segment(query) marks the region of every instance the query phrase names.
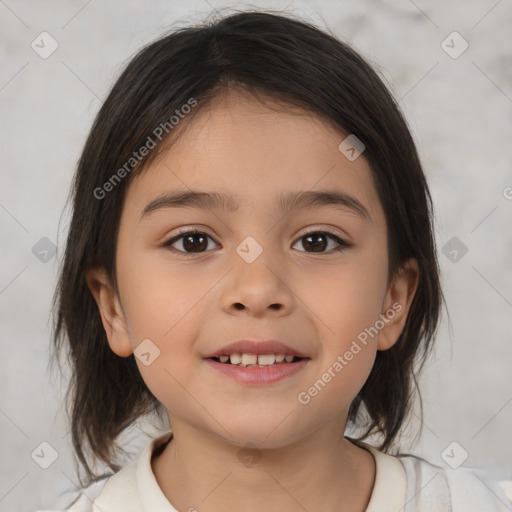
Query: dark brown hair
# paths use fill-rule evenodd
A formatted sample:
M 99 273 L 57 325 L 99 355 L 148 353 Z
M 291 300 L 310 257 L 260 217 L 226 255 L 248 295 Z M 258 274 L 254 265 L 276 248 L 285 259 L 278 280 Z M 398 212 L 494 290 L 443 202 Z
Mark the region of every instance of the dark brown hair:
M 121 468 L 115 461 L 119 449 L 115 439 L 140 417 L 156 410 L 161 415 L 162 406 L 148 389 L 140 375 L 134 357 L 120 358 L 110 349 L 97 306 L 85 280 L 86 270 L 93 265 L 103 265 L 117 289 L 115 266 L 117 232 L 125 194 L 131 180 L 147 166 L 165 146 L 161 144 L 130 168 L 125 165 L 162 125 L 193 98 L 198 103 L 186 117 L 185 125 L 211 100 L 235 86 L 260 97 L 268 97 L 312 113 L 333 124 L 343 133 L 356 135 L 365 145 L 364 156 L 369 163 L 388 226 L 389 280 L 407 258 L 416 257 L 420 267 L 419 284 L 403 331 L 394 347 L 378 353 L 370 375 L 350 407 L 348 422 L 365 429 L 359 440 L 375 433 L 383 436 L 380 450 L 388 451 L 411 409 L 417 373 L 421 370 L 434 341 L 443 301 L 435 246 L 432 201 L 413 139 L 397 104 L 379 76 L 365 60 L 348 45 L 331 34 L 293 16 L 260 11 L 241 12 L 174 31 L 138 51 L 120 75 L 98 113 L 79 160 L 70 195 L 73 208 L 64 257 L 54 297 L 53 349 L 55 361 L 65 348 L 72 374 L 66 395 L 74 449 L 90 483 L 96 476 L 89 462 L 102 462 L 115 472 Z M 123 165 L 127 172 L 105 193 L 99 191 Z M 162 141 L 168 143 L 173 132 L 169 129 Z

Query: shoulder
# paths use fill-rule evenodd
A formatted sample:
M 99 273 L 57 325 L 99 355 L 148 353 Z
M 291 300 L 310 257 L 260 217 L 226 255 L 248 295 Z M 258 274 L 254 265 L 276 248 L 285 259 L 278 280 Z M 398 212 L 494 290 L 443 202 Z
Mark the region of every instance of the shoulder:
M 69 490 L 60 495 L 57 501 L 48 509 L 40 509 L 33 512 L 93 512 L 93 502 L 99 495 L 103 489 L 109 477 L 103 477 L 81 490 Z
M 431 510 L 446 510 L 456 512 L 465 512 L 485 510 L 487 512 L 511 511 L 512 497 L 507 495 L 508 483 L 495 481 L 489 478 L 487 474 L 481 469 L 476 467 L 461 467 L 454 469 L 435 465 L 418 456 L 409 454 L 396 455 L 404 467 L 407 479 L 407 500 L 414 504 L 411 509 Z
M 138 456 L 115 473 L 103 475 L 84 489 L 69 491 L 60 497 L 57 503 L 47 509 L 34 511 L 35 512 L 102 512 L 114 510 L 140 510 L 144 509 L 140 492 L 143 488 L 145 496 L 149 494 L 163 496 L 151 468 L 151 457 L 157 450 L 172 438 L 172 431 L 168 431 L 150 440 Z

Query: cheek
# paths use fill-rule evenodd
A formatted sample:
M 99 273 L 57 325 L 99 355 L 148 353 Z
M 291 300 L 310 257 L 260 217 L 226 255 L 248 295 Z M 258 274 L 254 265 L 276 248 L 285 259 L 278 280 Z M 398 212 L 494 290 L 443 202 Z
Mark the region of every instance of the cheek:
M 317 322 L 326 338 L 330 339 L 330 343 L 324 344 L 327 348 L 331 347 L 337 350 L 342 350 L 350 341 L 367 328 L 374 325 L 382 311 L 382 304 L 386 293 L 387 275 L 387 259 L 355 252 L 352 260 L 347 263 L 322 273 L 316 273 L 313 283 L 310 279 L 306 280 L 297 293 L 304 297 L 304 301 L 321 321 Z
M 123 302 L 133 338 L 131 343 L 136 345 L 146 338 L 153 339 L 159 345 L 165 346 L 190 323 L 185 321 L 211 285 L 208 279 L 197 280 L 197 274 L 191 271 L 187 272 L 186 267 L 168 264 L 164 254 L 155 251 L 139 257 L 135 255 L 130 261 L 120 262 L 119 269 L 120 279 L 120 287 L 123 297 Z
M 201 319 L 196 316 L 201 312 L 198 304 L 218 278 L 213 277 L 200 280 L 202 284 L 198 286 L 197 273 L 183 271 L 183 267 L 172 266 L 165 262 L 165 257 L 157 252 L 140 256 L 132 254 L 129 259 L 119 260 L 119 284 L 125 312 L 127 317 L 131 343 L 135 353 L 135 360 L 144 381 L 154 396 L 169 409 L 169 397 L 172 397 L 172 406 L 177 408 L 190 407 L 190 395 L 186 392 L 191 378 L 194 374 L 195 353 L 194 342 L 201 325 Z M 141 357 L 148 352 L 149 356 Z
M 317 406 L 326 402 L 345 404 L 351 401 L 357 394 L 370 374 L 376 355 L 378 333 L 374 327 L 382 310 L 382 303 L 385 295 L 387 279 L 387 259 L 385 254 L 370 249 L 355 253 L 348 263 L 324 275 L 316 275 L 315 286 L 309 288 L 308 302 L 318 317 L 319 339 L 322 339 L 318 383 L 307 395 L 317 402 Z M 318 399 L 312 397 L 315 392 L 324 396 Z M 307 293 L 305 287 L 301 293 Z
M 302 394 L 297 397 L 299 402 L 305 407 L 309 416 L 325 419 L 326 415 L 336 415 L 349 405 L 362 388 L 370 373 L 376 357 L 377 337 L 370 329 L 379 318 L 381 303 L 381 295 L 375 291 L 379 283 L 366 272 L 361 272 L 353 270 L 334 279 L 327 279 L 321 288 L 326 292 L 323 296 L 310 297 L 320 320 L 317 324 L 319 331 L 318 335 L 322 342 L 319 346 L 318 363 L 314 377 L 305 388 L 301 389 Z

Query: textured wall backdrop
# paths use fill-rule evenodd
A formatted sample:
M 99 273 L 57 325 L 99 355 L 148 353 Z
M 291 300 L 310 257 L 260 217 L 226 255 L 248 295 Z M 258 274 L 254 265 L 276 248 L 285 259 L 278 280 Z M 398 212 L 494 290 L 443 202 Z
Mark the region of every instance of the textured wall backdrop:
M 416 138 L 435 202 L 438 248 L 451 325 L 445 319 L 439 332 L 436 350 L 420 381 L 424 405 L 423 433 L 418 443 L 412 443 L 419 416 L 412 417 L 409 436 L 404 436 L 404 450 L 420 454 L 436 464 L 445 465 L 449 455 L 467 465 L 483 466 L 498 479 L 512 479 L 512 386 L 511 375 L 512 351 L 512 84 L 512 5 L 510 0 L 426 1 L 328 0 L 308 1 L 253 2 L 253 6 L 293 11 L 329 29 L 352 44 L 375 64 L 398 98 Z M 211 0 L 171 1 L 46 1 L 0 0 L 1 66 L 0 70 L 1 146 L 0 228 L 2 233 L 0 279 L 1 349 L 0 424 L 1 438 L 0 511 L 31 510 L 48 505 L 76 481 L 68 431 L 60 405 L 65 384 L 47 374 L 50 304 L 69 219 L 64 207 L 74 167 L 94 117 L 111 84 L 127 60 L 142 45 L 169 29 L 171 24 L 202 20 L 215 8 L 235 6 L 244 10 L 248 5 Z M 135 428 L 132 437 L 134 453 L 147 441 Z M 42 468 L 54 455 L 58 457 L 48 469 Z

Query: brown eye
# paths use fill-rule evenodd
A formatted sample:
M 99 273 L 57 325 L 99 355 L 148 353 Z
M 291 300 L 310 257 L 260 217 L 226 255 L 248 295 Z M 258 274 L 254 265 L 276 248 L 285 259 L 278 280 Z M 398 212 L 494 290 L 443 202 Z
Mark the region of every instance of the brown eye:
M 322 253 L 327 251 L 324 250 L 329 246 L 329 241 L 332 240 L 340 246 L 331 250 L 335 251 L 342 250 L 351 246 L 349 244 L 337 236 L 331 233 L 320 231 L 313 231 L 303 235 L 298 241 L 302 241 L 302 247 L 308 252 Z
M 208 246 L 208 239 L 213 240 L 210 236 L 205 233 L 194 230 L 190 230 L 179 234 L 164 243 L 163 246 L 168 247 L 173 245 L 178 242 L 181 242 L 183 249 L 177 249 L 172 246 L 172 250 L 187 254 L 200 253 L 204 252 Z
M 173 251 L 189 256 L 206 252 L 209 245 L 208 240 L 213 240 L 210 236 L 203 232 L 195 230 L 190 230 L 182 232 L 165 242 L 162 246 L 169 247 Z M 320 231 L 312 231 L 301 236 L 296 243 L 302 241 L 301 245 L 305 252 L 314 253 L 320 253 L 340 251 L 350 247 L 352 245 L 332 233 Z M 333 241 L 339 246 L 327 250 Z M 177 243 L 181 244 L 181 248 L 172 247 Z

